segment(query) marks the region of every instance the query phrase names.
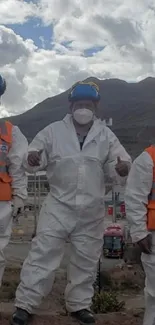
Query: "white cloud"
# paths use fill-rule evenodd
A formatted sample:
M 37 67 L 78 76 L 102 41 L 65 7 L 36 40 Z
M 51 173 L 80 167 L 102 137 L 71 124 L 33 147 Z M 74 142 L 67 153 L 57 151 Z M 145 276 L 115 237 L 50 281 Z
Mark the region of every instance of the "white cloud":
M 36 13 L 37 8 L 33 1 L 28 3 L 27 1 L 19 0 L 1 0 L 0 3 L 0 24 L 8 24 L 19 23 L 23 23 L 30 17 L 36 15 L 37 11 Z
M 4 66 L 6 64 L 11 64 L 15 62 L 17 60 L 22 57 L 24 58 L 29 57 L 30 53 L 35 50 L 35 47 L 31 39 L 24 42 L 22 38 L 14 33 L 13 30 L 9 29 L 2 25 L 0 25 L 0 66 Z
M 117 78 L 124 79 L 128 81 L 140 80 L 150 75 L 155 76 L 155 21 L 154 17 L 155 13 L 155 5 L 153 0 L 133 0 L 129 1 L 123 0 L 45 0 L 30 1 L 18 0 L 1 0 L 0 21 L 1 24 L 14 23 L 23 23 L 33 16 L 39 17 L 44 25 L 51 26 L 51 40 L 53 47 L 52 51 L 46 50 L 44 39 L 40 38 L 44 48 L 38 49 L 34 44 L 32 40 L 24 40 L 21 36 L 17 35 L 10 29 L 1 25 L 0 28 L 0 73 L 3 73 L 7 80 L 8 88 L 3 100 L 3 107 L 1 110 L 1 116 L 7 114 L 16 114 L 26 110 L 35 104 L 68 88 L 76 81 L 91 75 L 100 78 L 108 78 L 112 77 Z M 85 57 L 86 51 L 94 47 L 100 47 L 101 49 L 98 53 L 94 53 L 92 57 Z

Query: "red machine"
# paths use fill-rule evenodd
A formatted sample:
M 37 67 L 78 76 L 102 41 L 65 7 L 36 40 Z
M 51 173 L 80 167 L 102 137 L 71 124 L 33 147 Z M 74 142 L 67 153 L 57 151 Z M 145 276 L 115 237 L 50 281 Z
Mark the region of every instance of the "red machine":
M 125 217 L 126 215 L 125 204 L 123 201 L 120 206 L 120 210 L 122 217 Z
M 118 257 L 122 258 L 123 256 L 125 240 L 124 228 L 121 224 L 115 223 L 107 227 L 104 232 L 104 239 L 103 252 L 105 257 Z
M 108 216 L 113 216 L 113 212 L 114 208 L 113 210 L 113 205 L 109 205 L 108 208 Z

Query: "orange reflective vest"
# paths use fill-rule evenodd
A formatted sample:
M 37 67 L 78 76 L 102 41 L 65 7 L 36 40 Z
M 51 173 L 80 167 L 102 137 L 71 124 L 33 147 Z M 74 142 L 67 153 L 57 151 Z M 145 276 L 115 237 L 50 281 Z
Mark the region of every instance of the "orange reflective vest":
M 13 125 L 9 122 L 7 121 L 5 122 L 0 122 L 0 201 L 10 201 L 12 198 L 12 191 L 11 184 L 12 180 L 8 172 L 8 161 L 7 157 L 12 143 L 12 129 Z

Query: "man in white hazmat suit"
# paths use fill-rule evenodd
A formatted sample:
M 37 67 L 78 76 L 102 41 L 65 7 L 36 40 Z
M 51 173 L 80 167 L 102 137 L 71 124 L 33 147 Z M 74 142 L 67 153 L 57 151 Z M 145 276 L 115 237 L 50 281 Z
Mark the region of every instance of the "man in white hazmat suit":
M 65 242 L 69 235 L 71 246 L 71 252 L 68 273 L 68 282 L 65 293 L 66 307 L 72 316 L 84 324 L 93 324 L 95 320 L 90 310 L 92 299 L 94 293 L 93 286 L 103 243 L 104 198 L 105 189 L 104 174 L 104 165 L 109 163 L 114 174 L 123 177 L 127 176 L 131 163 L 131 159 L 116 137 L 103 121 L 95 117 L 100 96 L 98 87 L 94 84 L 81 82 L 76 84 L 69 95 L 71 113 L 62 120 L 51 124 L 38 133 L 30 145 L 28 155 L 25 160 L 26 169 L 30 172 L 46 169 L 50 188 L 50 192 L 42 207 L 39 218 L 36 237 L 32 240 L 32 247 L 27 258 L 24 263 L 21 275 L 21 281 L 17 289 L 15 305 L 17 308 L 13 316 L 12 323 L 26 325 L 34 309 L 39 306 L 43 297 L 47 296 L 51 289 L 54 279 L 55 271 L 58 269 L 64 253 Z
M 8 243 L 10 238 L 12 227 L 12 220 L 17 217 L 19 210 L 22 212 L 22 210 L 24 207 L 24 201 L 27 196 L 27 178 L 25 172 L 25 170 L 22 166 L 22 162 L 24 155 L 28 149 L 28 144 L 26 139 L 17 126 L 13 126 L 10 122 L 6 121 L 0 121 L 0 285 L 1 287 L 2 279 L 5 267 L 5 261 L 4 250 Z M 6 83 L 4 79 L 0 75 L 0 96 L 2 96 L 6 89 Z
M 129 222 L 130 226 L 130 231 L 133 243 L 138 243 L 142 253 L 141 258 L 146 277 L 145 286 L 145 313 L 144 318 L 143 325 L 155 325 L 155 146 L 151 146 L 144 151 L 134 162 L 131 169 L 128 179 L 127 184 L 125 198 L 127 218 Z

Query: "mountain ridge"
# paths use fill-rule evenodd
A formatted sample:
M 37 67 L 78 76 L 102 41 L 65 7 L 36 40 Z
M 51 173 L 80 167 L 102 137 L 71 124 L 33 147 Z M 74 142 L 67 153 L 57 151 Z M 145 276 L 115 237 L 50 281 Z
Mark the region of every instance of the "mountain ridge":
M 103 119 L 113 118 L 113 124 L 112 129 L 131 155 L 135 157 L 147 146 L 154 141 L 155 137 L 155 77 L 149 77 L 136 83 L 129 83 L 123 80 L 117 79 L 108 79 L 102 80 L 92 77 L 85 79 L 97 83 L 100 89 L 101 99 L 99 106 L 99 116 Z M 18 125 L 29 141 L 42 129 L 49 124 L 55 121 L 61 120 L 69 111 L 68 94 L 69 90 L 52 97 L 49 97 L 29 110 L 19 115 L 6 118 L 16 125 Z

